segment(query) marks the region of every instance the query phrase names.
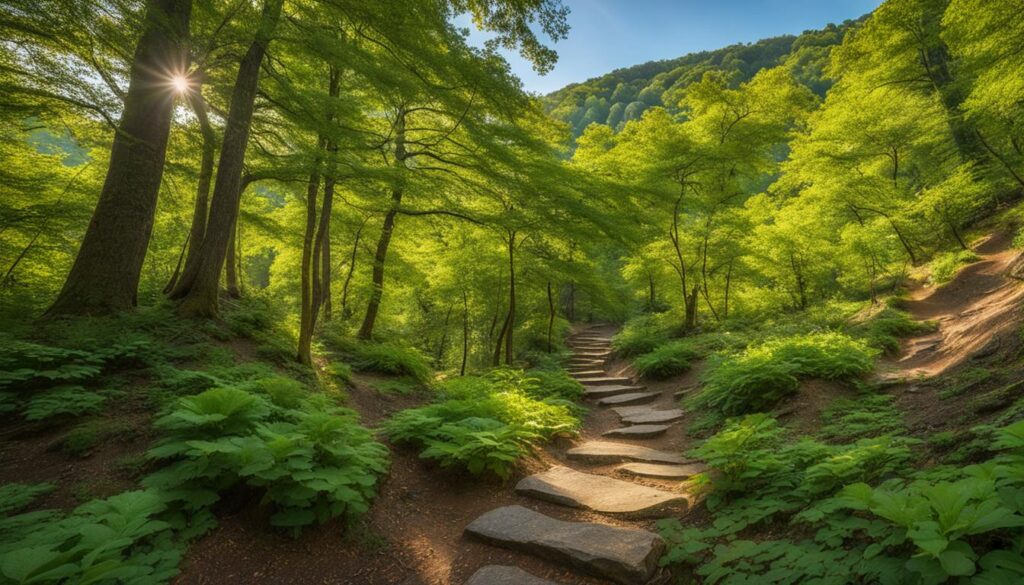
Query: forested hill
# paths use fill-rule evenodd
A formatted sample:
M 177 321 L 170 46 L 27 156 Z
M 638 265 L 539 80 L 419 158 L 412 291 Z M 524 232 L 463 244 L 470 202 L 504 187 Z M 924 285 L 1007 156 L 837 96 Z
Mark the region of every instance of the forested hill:
M 664 106 L 674 112 L 682 90 L 700 79 L 707 71 L 720 71 L 729 76 L 733 84 L 746 82 L 763 69 L 785 64 L 792 69 L 795 78 L 822 97 L 832 84 L 823 71 L 832 47 L 841 43 L 845 32 L 862 19 L 849 20 L 840 25 L 830 24 L 820 30 L 806 31 L 799 36 L 787 35 L 765 39 L 750 44 L 736 44 L 720 49 L 689 54 L 675 59 L 655 61 L 620 69 L 578 84 L 571 84 L 544 97 L 545 109 L 557 118 L 569 122 L 576 137 L 589 125 L 595 122 L 609 125 L 617 129 L 627 121 L 639 118 L 646 109 L 653 106 Z

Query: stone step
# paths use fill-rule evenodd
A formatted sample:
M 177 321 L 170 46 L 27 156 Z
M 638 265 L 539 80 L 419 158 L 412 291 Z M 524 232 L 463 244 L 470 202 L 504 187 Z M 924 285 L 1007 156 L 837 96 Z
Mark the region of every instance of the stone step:
M 557 583 L 537 577 L 517 567 L 497 565 L 488 565 L 479 569 L 466 581 L 465 585 L 558 585 Z
M 707 471 L 707 467 L 701 463 L 693 463 L 677 465 L 671 465 L 644 463 L 627 463 L 616 467 L 616 472 L 629 475 L 663 479 L 685 479 L 703 472 Z
M 581 445 L 570 449 L 566 452 L 567 458 L 595 463 L 616 463 L 632 461 L 655 463 L 681 464 L 690 462 L 679 455 L 636 445 L 605 441 L 587 441 Z
M 635 393 L 619 394 L 598 399 L 597 404 L 603 406 L 610 406 L 638 404 L 654 401 L 662 395 L 658 392 L 633 392 Z
M 573 358 L 569 358 L 569 366 L 593 366 L 600 367 L 604 365 L 607 360 L 603 359 L 589 358 L 571 357 Z
M 614 385 L 612 386 L 585 386 L 585 390 L 583 396 L 586 398 L 600 398 L 614 395 L 637 392 L 642 390 L 646 387 L 638 385 Z
M 601 475 L 585 473 L 563 466 L 558 466 L 523 479 L 515 486 L 516 493 L 569 507 L 580 508 L 611 515 L 620 515 L 637 518 L 642 517 L 662 516 L 668 511 L 681 511 L 686 509 L 688 502 L 684 495 L 672 493 Z
M 609 351 L 578 351 L 574 352 L 573 356 L 577 358 L 592 359 L 596 359 L 607 360 L 613 353 Z
M 636 425 L 628 426 L 604 432 L 601 436 L 632 438 L 651 438 L 665 433 L 671 427 L 669 425 L 648 424 L 650 425 Z
M 670 409 L 668 410 L 650 410 L 645 412 L 641 411 L 626 415 L 621 417 L 621 422 L 630 425 L 655 424 L 661 424 L 673 422 L 680 420 L 684 416 L 684 412 L 679 409 Z
M 631 378 L 611 376 L 597 376 L 593 377 L 581 377 L 576 380 L 585 385 L 596 386 L 623 385 L 630 385 L 632 382 Z
M 665 546 L 658 535 L 641 529 L 625 528 L 593 523 L 561 521 L 523 507 L 513 505 L 495 509 L 478 517 L 464 530 L 467 534 L 490 544 L 524 552 L 626 585 L 642 585 L 654 575 Z
M 601 369 L 584 369 L 586 370 L 574 371 L 570 371 L 570 375 L 575 378 L 584 377 L 600 377 L 605 375 L 607 373 Z
M 616 407 L 612 409 L 615 413 L 621 417 L 640 413 L 655 412 L 654 408 L 648 405 L 644 405 L 640 406 L 626 406 Z
M 581 332 L 569 336 L 570 341 L 592 341 L 604 343 L 611 343 L 612 338 L 599 333 L 587 332 Z

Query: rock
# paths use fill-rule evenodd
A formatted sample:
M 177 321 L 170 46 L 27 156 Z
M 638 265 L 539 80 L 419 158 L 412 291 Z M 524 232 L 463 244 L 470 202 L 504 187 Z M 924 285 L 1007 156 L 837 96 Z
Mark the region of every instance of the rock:
M 577 371 L 571 371 L 570 374 L 573 378 L 588 377 L 600 377 L 605 374 L 604 370 L 598 369 L 584 369 Z
M 627 463 L 617 467 L 616 471 L 624 474 L 663 479 L 684 479 L 703 472 L 707 471 L 706 466 L 700 463 L 696 463 L 676 465 L 653 464 L 647 463 Z
M 598 463 L 614 463 L 630 461 L 635 461 L 657 463 L 680 464 L 687 463 L 686 459 L 678 455 L 641 446 L 622 443 L 602 441 L 588 441 L 577 447 L 570 449 L 566 452 L 567 458 Z
M 627 416 L 640 413 L 654 412 L 655 411 L 650 405 L 645 405 L 641 406 L 626 406 L 616 407 L 612 409 L 618 416 Z
M 585 473 L 561 465 L 520 480 L 515 489 L 520 494 L 570 507 L 587 509 L 600 513 L 633 517 L 648 517 L 662 515 L 668 510 L 685 510 L 688 501 L 684 495 L 672 493 L 600 475 Z
M 666 432 L 671 427 L 667 425 L 649 424 L 647 425 L 633 425 L 607 431 L 601 434 L 604 436 L 631 438 L 648 438 L 660 435 Z
M 599 386 L 618 385 L 629 385 L 633 382 L 630 378 L 622 377 L 600 376 L 598 377 L 589 377 L 577 378 L 577 381 L 585 385 Z
M 684 414 L 682 410 L 678 409 L 671 409 L 667 410 L 651 410 L 644 412 L 638 412 L 621 417 L 621 423 L 632 425 L 655 424 L 659 424 L 673 422 L 681 419 Z
M 519 568 L 510 566 L 488 565 L 478 570 L 467 580 L 465 585 L 558 585 L 557 583 L 537 577 Z
M 661 394 L 657 392 L 636 392 L 634 393 L 620 394 L 601 398 L 597 403 L 602 406 L 623 405 L 643 403 L 652 401 L 659 397 Z
M 523 507 L 514 505 L 495 509 L 475 519 L 465 530 L 467 534 L 491 544 L 532 554 L 625 585 L 640 585 L 647 582 L 655 573 L 659 559 L 664 549 L 664 542 L 656 534 L 640 529 L 616 527 L 602 524 L 560 521 Z
M 645 386 L 631 385 L 626 386 L 622 385 L 616 385 L 612 386 L 585 386 L 584 397 L 591 398 L 598 398 L 620 394 L 633 393 L 643 390 Z

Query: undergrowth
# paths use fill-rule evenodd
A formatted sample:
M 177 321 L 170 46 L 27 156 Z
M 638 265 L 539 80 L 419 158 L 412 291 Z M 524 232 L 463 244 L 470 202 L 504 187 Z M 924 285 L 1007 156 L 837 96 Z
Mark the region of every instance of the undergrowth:
M 559 434 L 574 434 L 579 427 L 578 408 L 572 400 L 582 394 L 582 387 L 563 373 L 541 372 L 500 369 L 492 372 L 486 377 L 457 377 L 439 384 L 439 401 L 426 406 L 403 410 L 385 422 L 382 429 L 394 443 L 413 445 L 420 449 L 420 457 L 438 461 L 441 466 L 464 469 L 474 475 L 493 475 L 503 479 L 508 479 L 517 460 L 528 453 L 533 445 Z

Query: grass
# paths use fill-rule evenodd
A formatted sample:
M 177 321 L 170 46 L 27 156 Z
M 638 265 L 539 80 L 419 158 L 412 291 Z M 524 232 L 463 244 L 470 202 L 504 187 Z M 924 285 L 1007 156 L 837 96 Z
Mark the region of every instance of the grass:
M 958 250 L 956 251 L 946 252 L 936 255 L 929 264 L 931 276 L 931 280 L 933 284 L 942 284 L 951 280 L 963 266 L 977 261 L 979 258 L 973 251 L 967 250 Z
M 937 324 L 930 321 L 916 321 L 906 312 L 891 306 L 887 306 L 865 321 L 851 327 L 851 332 L 866 339 L 871 346 L 889 353 L 894 353 L 898 351 L 900 346 L 900 338 L 929 333 L 937 330 Z

